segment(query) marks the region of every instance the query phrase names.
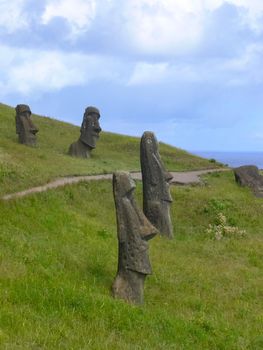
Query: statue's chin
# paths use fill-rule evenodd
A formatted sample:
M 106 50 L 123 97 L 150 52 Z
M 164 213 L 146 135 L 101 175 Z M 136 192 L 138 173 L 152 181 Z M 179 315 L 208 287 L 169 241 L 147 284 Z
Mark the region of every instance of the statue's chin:
M 170 205 L 173 201 L 169 199 L 170 200 L 167 199 L 163 199 L 162 202 L 165 203 L 166 203 Z
M 93 142 L 91 142 L 81 138 L 81 140 L 80 138 L 81 142 L 87 146 L 92 149 L 96 148 L 96 144 Z

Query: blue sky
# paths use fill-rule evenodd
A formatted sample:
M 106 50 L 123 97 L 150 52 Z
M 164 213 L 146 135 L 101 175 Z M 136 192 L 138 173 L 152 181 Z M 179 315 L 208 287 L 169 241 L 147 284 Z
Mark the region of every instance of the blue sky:
M 154 131 L 159 140 L 189 150 L 263 151 L 263 0 L 40 0 L 0 0 L 0 101 L 14 106 L 19 103 L 28 103 L 33 112 L 80 125 L 85 107 L 93 104 L 101 110 L 101 125 L 103 130 L 139 136 L 146 130 Z

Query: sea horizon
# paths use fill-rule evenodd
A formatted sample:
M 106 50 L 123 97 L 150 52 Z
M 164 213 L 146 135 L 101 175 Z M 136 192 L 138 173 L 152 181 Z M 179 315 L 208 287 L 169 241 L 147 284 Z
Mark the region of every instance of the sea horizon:
M 209 159 L 214 159 L 217 161 L 227 165 L 231 167 L 236 167 L 244 165 L 256 165 L 259 169 L 263 169 L 263 151 L 198 151 L 194 150 L 196 151 L 189 151 L 193 154 Z

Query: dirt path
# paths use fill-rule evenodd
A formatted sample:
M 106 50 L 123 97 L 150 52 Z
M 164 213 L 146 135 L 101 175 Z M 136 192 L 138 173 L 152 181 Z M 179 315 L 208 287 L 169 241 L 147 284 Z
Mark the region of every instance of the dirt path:
M 46 191 L 46 190 L 55 188 L 69 184 L 73 184 L 82 181 L 91 181 L 112 179 L 112 174 L 106 174 L 102 175 L 92 175 L 82 176 L 64 177 L 53 181 L 45 185 L 31 188 L 23 191 L 10 194 L 3 196 L 2 199 L 5 200 L 26 196 L 33 193 L 37 193 Z M 197 184 L 201 183 L 200 176 L 208 173 L 229 170 L 227 169 L 211 169 L 207 170 L 203 170 L 183 172 L 170 172 L 173 176 L 171 183 L 174 184 L 180 185 Z M 141 172 L 135 172 L 131 174 L 133 179 L 137 180 L 141 180 Z

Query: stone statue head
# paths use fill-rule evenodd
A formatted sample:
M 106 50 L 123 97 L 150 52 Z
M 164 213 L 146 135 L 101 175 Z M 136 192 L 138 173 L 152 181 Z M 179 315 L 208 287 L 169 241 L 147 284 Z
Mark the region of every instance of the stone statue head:
M 172 200 L 170 192 L 169 183 L 173 177 L 170 173 L 166 171 L 160 157 L 158 149 L 158 143 L 154 133 L 148 131 L 143 134 L 141 139 L 140 152 L 143 186 L 143 207 L 144 213 L 151 223 L 159 230 L 160 234 L 164 235 L 170 238 L 173 236 L 173 229 L 170 214 L 170 207 Z
M 100 114 L 99 110 L 95 107 L 89 106 L 91 107 L 87 107 L 84 114 L 80 132 L 81 132 L 80 139 L 83 143 L 93 149 L 96 147 L 96 142 L 99 137 L 99 132 L 100 134 L 101 130 L 99 122 Z
M 133 193 L 136 187 L 135 182 L 131 177 L 129 173 L 124 171 L 120 171 L 113 174 L 113 189 L 115 196 L 116 200 L 120 200 L 126 197 L 128 197 L 132 198 Z
M 160 156 L 158 148 L 158 142 L 153 132 L 145 131 L 141 139 L 141 164 L 143 176 L 148 184 L 147 189 L 150 193 L 148 195 L 152 200 L 155 199 L 168 202 L 173 202 L 170 194 L 169 183 L 173 177 L 170 173 L 166 171 L 162 162 Z
M 31 116 L 31 114 L 32 114 L 29 106 L 24 104 L 20 104 L 16 106 L 16 113 L 19 115 L 27 116 Z
M 30 145 L 35 145 L 36 143 L 36 133 L 38 132 L 38 128 L 34 125 L 32 120 L 31 117 L 31 111 L 28 105 L 22 104 L 20 104 L 16 106 L 16 133 L 18 134 L 20 143 Z
M 128 172 L 121 171 L 113 174 L 113 190 L 115 202 L 118 228 L 118 236 L 119 242 L 123 245 L 125 261 L 124 265 L 129 269 L 135 271 L 146 274 L 151 274 L 151 269 L 147 252 L 148 246 L 146 242 L 151 239 L 157 234 L 157 230 L 148 220 L 138 206 L 134 198 L 134 191 L 136 187 L 135 183 Z
M 148 254 L 148 241 L 158 233 L 157 229 L 150 223 L 136 203 L 134 196 L 135 183 L 128 172 L 120 171 L 113 174 L 113 189 L 116 211 L 118 239 L 119 252 L 118 253 L 118 267 L 117 274 L 113 283 L 112 290 L 114 297 L 120 298 L 130 302 L 141 304 L 143 301 L 143 291 L 144 281 L 147 275 L 152 273 L 151 267 Z

